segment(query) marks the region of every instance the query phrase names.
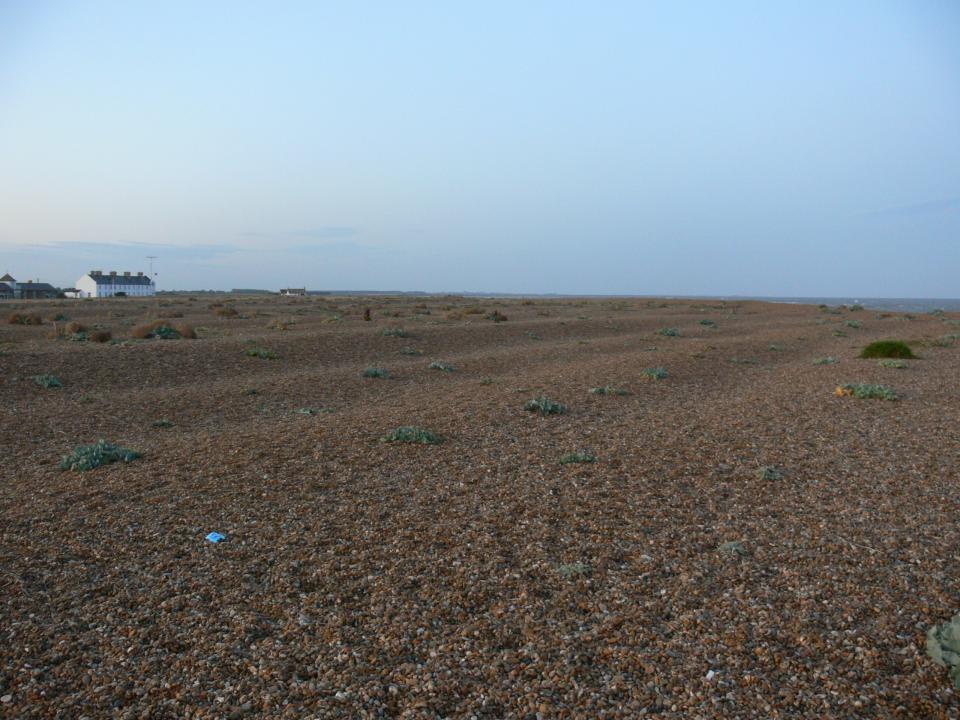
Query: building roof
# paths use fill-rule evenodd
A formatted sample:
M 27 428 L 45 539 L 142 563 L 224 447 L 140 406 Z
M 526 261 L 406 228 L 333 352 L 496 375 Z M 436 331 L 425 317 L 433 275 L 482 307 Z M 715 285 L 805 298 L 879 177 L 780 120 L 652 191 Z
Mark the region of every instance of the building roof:
M 23 283 L 17 283 L 17 290 L 49 291 L 56 292 L 56 288 L 48 283 L 34 282 L 27 282 Z
M 1 277 L 0 278 L 0 282 L 15 282 L 15 279 L 8 273 Z
M 98 285 L 150 285 L 151 281 L 149 277 L 145 275 L 119 275 L 100 274 L 94 275 L 88 274 L 95 282 Z

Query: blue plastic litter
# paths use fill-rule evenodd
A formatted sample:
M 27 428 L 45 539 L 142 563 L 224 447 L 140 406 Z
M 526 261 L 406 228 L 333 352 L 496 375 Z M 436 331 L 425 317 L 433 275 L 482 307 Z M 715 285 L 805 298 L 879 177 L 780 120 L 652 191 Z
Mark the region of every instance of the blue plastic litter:
M 217 532 L 210 532 L 206 537 L 207 540 L 213 543 L 217 543 L 226 540 L 226 536 L 223 535 Z

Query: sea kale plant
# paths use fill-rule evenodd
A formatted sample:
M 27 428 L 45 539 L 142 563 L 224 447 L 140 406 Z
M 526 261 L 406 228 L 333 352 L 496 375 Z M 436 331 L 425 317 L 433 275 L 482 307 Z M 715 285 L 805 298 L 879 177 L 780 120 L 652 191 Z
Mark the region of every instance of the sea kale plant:
M 118 462 L 128 463 L 140 457 L 140 453 L 100 439 L 96 444 L 77 447 L 72 453 L 64 457 L 60 464 L 61 470 L 86 471 L 94 469 L 103 465 Z
M 551 400 L 542 396 L 537 398 L 529 400 L 524 406 L 524 410 L 532 412 L 536 412 L 542 415 L 560 414 L 564 414 L 568 408 L 565 405 Z

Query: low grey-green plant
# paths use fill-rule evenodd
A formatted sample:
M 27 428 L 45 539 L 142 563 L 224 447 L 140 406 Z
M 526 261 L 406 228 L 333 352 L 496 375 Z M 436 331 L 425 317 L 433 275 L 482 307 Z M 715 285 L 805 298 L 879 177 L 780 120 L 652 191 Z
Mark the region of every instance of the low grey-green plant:
M 673 337 L 679 337 L 681 334 L 677 328 L 673 327 L 666 327 L 658 330 L 657 333 L 662 336 Z
M 64 457 L 60 464 L 61 470 L 86 471 L 91 470 L 106 464 L 117 462 L 127 463 L 141 457 L 140 453 L 117 445 L 101 439 L 93 445 L 81 446 L 77 448 L 70 454 Z
M 406 346 L 399 350 L 400 354 L 408 356 L 420 356 L 424 353 L 422 351 L 412 347 Z
M 487 376 L 488 377 L 483 377 L 480 381 L 481 386 L 482 385 L 492 385 L 494 381 L 491 377 Z
M 784 474 L 777 466 L 763 466 L 758 469 L 756 474 L 758 479 L 763 480 L 771 480 L 778 481 L 784 479 Z
M 649 367 L 642 370 L 641 374 L 645 379 L 659 380 L 667 378 L 669 374 L 665 368 L 661 367 Z
M 740 541 L 728 541 L 719 545 L 717 549 L 719 553 L 737 557 L 745 557 L 749 554 L 743 543 Z
M 537 398 L 529 400 L 524 406 L 524 410 L 533 412 L 537 412 L 542 415 L 563 414 L 566 412 L 567 408 L 564 404 L 556 402 L 542 396 Z
M 846 326 L 855 329 L 860 329 L 862 326 L 862 322 L 855 320 L 846 320 L 844 323 Z
M 929 657 L 938 665 L 947 669 L 956 689 L 960 690 L 960 612 L 950 620 L 930 628 L 927 633 L 926 651 Z
M 412 426 L 403 426 L 397 428 L 382 439 L 386 442 L 395 443 L 428 444 L 438 444 L 443 441 L 440 436 L 430 431 Z
M 812 361 L 814 365 L 823 365 L 836 364 L 840 361 L 836 358 L 831 356 L 827 356 L 825 357 L 816 358 Z
M 590 575 L 591 569 L 589 565 L 580 561 L 572 563 L 562 564 L 557 567 L 557 572 L 566 579 L 571 579 L 576 577 Z
M 610 386 L 601 386 L 599 387 L 590 388 L 589 393 L 597 395 L 609 395 L 624 396 L 629 394 L 627 390 Z
M 898 399 L 896 394 L 893 389 L 880 384 L 858 383 L 850 383 L 839 386 L 840 394 L 852 396 L 859 399 L 879 399 L 893 401 Z
M 372 367 L 367 367 L 363 372 L 363 377 L 370 378 L 388 379 L 390 376 L 388 371 L 384 368 Z
M 262 348 L 250 348 L 245 351 L 245 356 L 256 357 L 263 359 L 277 359 L 278 356 L 273 351 Z
M 781 352 L 785 350 L 785 348 L 782 344 L 772 343 L 768 345 L 768 351 Z
M 883 359 L 878 362 L 879 366 L 890 369 L 905 369 L 909 367 L 906 361 L 897 359 Z
M 538 341 L 542 339 L 537 333 L 531 331 L 527 331 L 525 334 L 526 337 L 532 340 L 538 340 Z
M 48 374 L 43 375 L 38 375 L 33 377 L 34 382 L 39 386 L 48 389 L 62 388 L 64 383 L 56 376 Z
M 174 427 L 174 423 L 167 419 L 159 419 L 152 422 L 152 427 L 156 428 L 160 428 L 164 429 Z
M 328 407 L 313 408 L 315 407 L 301 407 L 296 411 L 298 414 L 309 415 L 311 416 L 321 414 L 330 414 L 336 411 L 332 408 Z
M 455 369 L 453 365 L 451 364 L 440 361 L 432 361 L 428 367 L 431 369 L 439 370 L 445 372 L 454 372 Z
M 716 322 L 712 320 L 708 319 L 701 319 L 699 322 L 700 325 L 710 327 L 714 327 L 716 326 Z
M 382 331 L 382 335 L 386 337 L 398 337 L 403 338 L 408 337 L 408 333 L 402 328 L 387 328 Z
M 844 332 L 839 330 L 832 330 L 832 335 L 836 337 L 845 337 L 848 335 Z
M 591 463 L 595 462 L 596 459 L 594 455 L 586 452 L 571 452 L 563 455 L 559 460 L 560 464 L 568 464 Z

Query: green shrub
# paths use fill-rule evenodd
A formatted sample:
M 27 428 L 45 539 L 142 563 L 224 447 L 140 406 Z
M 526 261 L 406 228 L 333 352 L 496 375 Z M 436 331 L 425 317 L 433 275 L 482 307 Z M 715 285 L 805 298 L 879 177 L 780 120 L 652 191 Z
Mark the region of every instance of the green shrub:
M 540 397 L 529 400 L 524 406 L 524 410 L 532 412 L 537 412 L 542 415 L 563 414 L 567 411 L 567 407 L 561 403 L 555 402 L 545 397 Z
M 386 442 L 394 442 L 420 444 L 438 444 L 443 441 L 441 437 L 427 430 L 411 426 L 403 426 L 397 428 L 382 439 Z
M 859 357 L 868 359 L 875 358 L 892 358 L 911 359 L 915 357 L 910 348 L 907 344 L 901 341 L 896 341 L 888 340 L 869 343 L 862 351 Z
M 752 358 L 748 358 L 734 357 L 730 359 L 730 362 L 737 364 L 746 365 L 759 365 L 760 363 L 758 359 Z
M 45 375 L 39 375 L 33 377 L 34 382 L 41 387 L 48 389 L 60 388 L 63 387 L 62 381 L 56 376 L 47 374 Z
M 849 308 L 850 311 L 860 311 L 864 310 L 864 306 L 861 304 L 852 304 Z
M 678 329 L 673 327 L 667 327 L 658 329 L 657 334 L 664 336 L 671 337 L 678 337 L 681 335 Z
M 372 378 L 389 379 L 389 373 L 386 369 L 374 367 L 367 367 L 363 372 L 363 377 Z
M 382 335 L 386 337 L 397 337 L 404 338 L 408 337 L 408 333 L 402 328 L 387 328 L 382 331 Z
M 537 340 L 538 341 L 542 339 L 539 335 L 531 331 L 527 331 L 525 334 L 526 337 L 533 340 Z
M 250 348 L 245 351 L 245 355 L 251 357 L 257 357 L 263 359 L 269 359 L 267 360 L 277 359 L 278 356 L 272 351 L 264 348 Z
M 152 427 L 157 428 L 169 428 L 174 427 L 174 423 L 167 419 L 160 419 L 152 422 Z
M 838 330 L 832 330 L 832 335 L 836 337 L 846 337 L 847 335 L 844 331 Z
M 417 349 L 407 346 L 400 349 L 399 352 L 400 354 L 408 356 L 420 356 L 424 353 Z
M 77 447 L 71 454 L 64 457 L 60 464 L 61 470 L 85 471 L 97 468 L 103 465 L 118 462 L 126 463 L 141 457 L 140 453 L 100 439 L 96 444 Z
M 496 310 L 495 311 L 487 315 L 486 318 L 496 323 L 504 322 L 508 320 L 507 316 L 500 312 Z
M 839 362 L 838 359 L 831 356 L 816 358 L 812 361 L 814 365 L 824 365 L 835 364 Z
M 699 325 L 710 327 L 714 327 L 716 326 L 716 322 L 712 320 L 708 319 L 703 319 L 699 321 Z
M 429 364 L 429 369 L 433 369 L 440 370 L 446 372 L 454 372 L 455 369 L 453 365 L 444 362 L 438 361 L 434 361 Z
M 897 359 L 883 359 L 878 362 L 879 366 L 890 369 L 905 369 L 909 366 L 905 361 Z
M 660 380 L 668 377 L 668 371 L 662 367 L 649 367 L 651 368 L 646 368 L 640 373 L 644 378 L 654 380 Z
M 857 383 L 855 384 L 844 384 L 838 387 L 836 394 L 852 396 L 861 399 L 880 399 L 893 401 L 898 399 L 894 391 L 890 388 L 886 386 L 877 384 Z
M 846 326 L 855 329 L 859 329 L 862 327 L 862 323 L 856 320 L 846 320 L 844 323 Z
M 781 352 L 785 350 L 785 347 L 780 344 L 772 343 L 768 345 L 768 351 Z
M 594 455 L 584 452 L 572 452 L 562 455 L 559 461 L 562 464 L 593 463 L 596 459 Z
M 627 390 L 610 386 L 593 387 L 588 391 L 592 394 L 599 395 L 611 395 L 624 396 L 629 394 Z

